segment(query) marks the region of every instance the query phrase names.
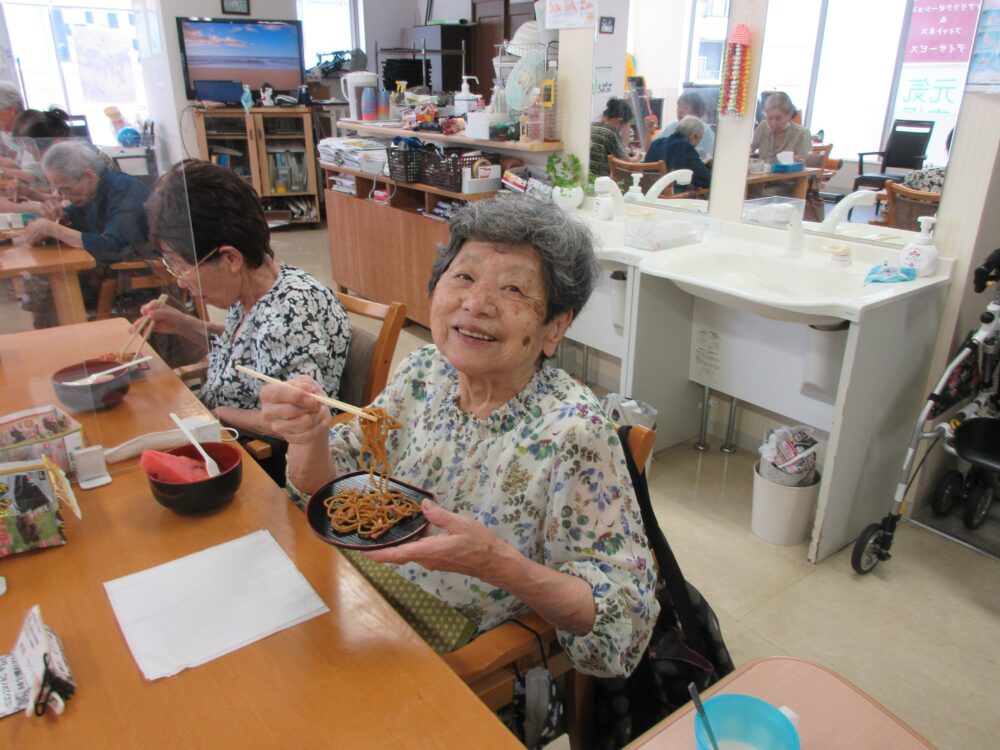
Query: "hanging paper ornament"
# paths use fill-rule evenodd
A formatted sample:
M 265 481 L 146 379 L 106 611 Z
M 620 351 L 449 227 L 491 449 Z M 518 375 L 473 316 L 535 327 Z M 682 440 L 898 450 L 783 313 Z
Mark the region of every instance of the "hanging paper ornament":
M 719 101 L 719 115 L 743 116 L 746 112 L 747 93 L 749 86 L 751 38 L 750 29 L 744 24 L 740 24 L 735 27 L 726 44 L 723 65 L 723 75 Z

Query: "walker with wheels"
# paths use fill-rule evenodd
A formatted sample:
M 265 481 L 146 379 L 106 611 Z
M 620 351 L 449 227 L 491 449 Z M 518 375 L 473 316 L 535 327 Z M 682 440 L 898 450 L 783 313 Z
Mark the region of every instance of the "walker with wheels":
M 867 574 L 881 561 L 889 559 L 895 530 L 905 508 L 905 495 L 923 462 L 911 473 L 918 445 L 924 439 L 944 440 L 944 450 L 971 464 L 968 472 L 953 470 L 946 473 L 935 489 L 931 503 L 932 511 L 939 516 L 947 515 L 959 501 L 964 503 L 963 522 L 970 529 L 978 528 L 985 520 L 1000 487 L 1000 385 L 998 381 L 1000 312 L 1000 249 L 996 249 L 974 273 L 974 291 L 981 294 L 988 286 L 996 289 L 993 299 L 981 315 L 979 327 L 971 332 L 943 374 L 921 411 L 904 461 L 891 512 L 879 522 L 868 525 L 856 540 L 850 561 L 856 573 Z M 935 424 L 930 431 L 924 431 L 928 421 L 963 401 L 968 401 L 952 419 Z

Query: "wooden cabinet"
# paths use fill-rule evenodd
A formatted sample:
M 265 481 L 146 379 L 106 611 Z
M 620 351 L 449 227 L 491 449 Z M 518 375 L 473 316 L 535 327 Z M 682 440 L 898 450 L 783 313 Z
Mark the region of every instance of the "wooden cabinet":
M 269 221 L 277 223 L 317 223 L 320 218 L 316 162 L 312 124 L 312 113 L 309 107 L 252 107 L 248 114 L 239 108 L 201 109 L 195 111 L 200 158 L 232 169 L 252 185 L 259 195 Z
M 511 0 L 472 0 L 473 30 L 473 41 L 474 53 L 471 66 L 467 65 L 469 74 L 478 76 L 482 91 L 489 91 L 495 74 L 492 61 L 497 52 L 497 46 L 507 40 L 511 40 L 519 27 L 527 21 L 534 19 L 534 8 L 532 2 L 515 2 Z
M 492 197 L 496 193 L 461 194 L 422 184 L 398 183 L 390 178 L 330 164 L 320 163 L 328 187 L 324 190 L 332 274 L 339 287 L 381 303 L 402 302 L 406 305 L 408 318 L 429 328 L 430 304 L 428 289 L 431 267 L 438 244 L 447 242 L 450 237 L 447 222 L 430 213 L 440 200 L 478 200 Z M 337 174 L 354 176 L 355 194 L 351 195 L 329 188 L 329 177 Z M 367 197 L 374 190 L 385 190 L 390 196 L 386 204 L 375 203 Z

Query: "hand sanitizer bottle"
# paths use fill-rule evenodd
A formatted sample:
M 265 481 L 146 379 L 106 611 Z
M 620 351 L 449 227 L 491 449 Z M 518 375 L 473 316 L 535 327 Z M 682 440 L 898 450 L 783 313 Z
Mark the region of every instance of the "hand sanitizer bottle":
M 913 268 L 916 272 L 918 277 L 929 276 L 935 272 L 938 264 L 939 253 L 933 242 L 931 231 L 937 218 L 930 216 L 918 217 L 922 232 L 903 248 L 900 256 L 901 260 L 900 265 L 906 268 Z
M 624 200 L 632 202 L 642 202 L 644 198 L 640 184 L 643 174 L 639 172 L 633 172 L 631 175 L 632 185 L 625 194 Z
M 611 192 L 610 179 L 603 181 L 595 181 L 595 185 L 596 195 L 593 202 L 594 213 L 596 218 L 600 220 L 612 220 L 614 213 L 614 200 Z

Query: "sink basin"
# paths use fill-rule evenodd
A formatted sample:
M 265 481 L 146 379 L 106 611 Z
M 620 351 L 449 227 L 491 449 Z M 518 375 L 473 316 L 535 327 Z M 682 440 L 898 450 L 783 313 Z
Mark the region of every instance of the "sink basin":
M 859 321 L 864 307 L 879 304 L 938 280 L 934 277 L 900 284 L 864 284 L 864 277 L 873 263 L 857 260 L 848 266 L 833 265 L 828 254 L 808 249 L 801 258 L 782 257 L 788 252 L 784 247 L 731 237 L 713 237 L 698 244 L 652 253 L 641 262 L 640 271 L 668 279 L 685 291 L 697 297 L 773 319 L 817 325 L 835 324 L 844 320 Z M 784 235 L 776 235 L 783 243 Z

